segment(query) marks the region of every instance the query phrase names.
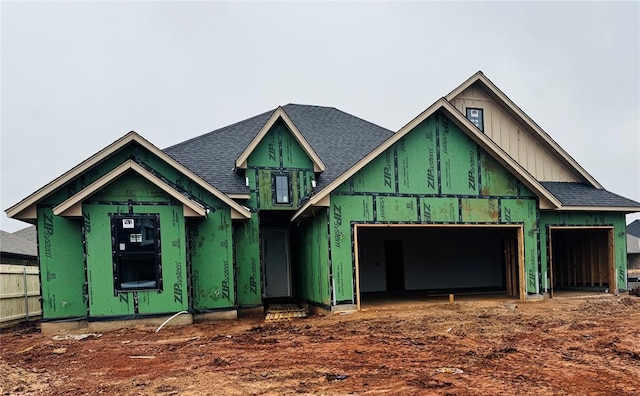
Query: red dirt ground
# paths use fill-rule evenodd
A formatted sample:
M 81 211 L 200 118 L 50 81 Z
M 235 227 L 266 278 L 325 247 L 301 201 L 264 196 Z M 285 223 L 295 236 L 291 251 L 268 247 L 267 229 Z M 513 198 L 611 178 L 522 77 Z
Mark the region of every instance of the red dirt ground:
M 493 395 L 497 394 L 546 395 L 637 395 L 640 391 L 640 297 L 557 299 L 526 303 L 490 300 L 449 303 L 411 302 L 400 305 L 380 305 L 349 315 L 318 316 L 286 322 L 266 323 L 258 318 L 252 318 L 163 328 L 158 334 L 151 326 L 114 331 L 80 340 L 55 340 L 52 335 L 43 335 L 34 327 L 25 326 L 11 329 L 0 334 L 0 395 L 121 394 L 134 395 L 178 395 L 383 394 Z

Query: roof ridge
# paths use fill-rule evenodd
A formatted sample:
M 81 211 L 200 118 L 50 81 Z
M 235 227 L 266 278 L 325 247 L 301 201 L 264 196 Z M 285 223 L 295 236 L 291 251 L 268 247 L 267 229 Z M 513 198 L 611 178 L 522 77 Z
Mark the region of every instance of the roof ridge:
M 232 127 L 237 125 L 257 118 L 269 114 L 271 114 L 277 110 L 275 107 L 274 109 L 261 113 L 233 123 L 216 129 L 194 137 L 189 139 L 164 148 L 162 151 L 164 151 L 175 148 L 179 147 L 188 143 L 190 143 L 209 136 L 215 133 L 221 132 L 221 131 Z
M 309 105 L 291 103 L 287 103 L 289 104 L 282 106 L 284 108 L 289 105 L 309 107 L 314 107 L 326 109 L 332 109 L 345 115 L 350 117 L 361 121 L 367 124 L 372 125 L 379 128 L 392 133 L 393 134 L 396 132 L 392 130 L 377 124 L 345 111 L 333 106 Z

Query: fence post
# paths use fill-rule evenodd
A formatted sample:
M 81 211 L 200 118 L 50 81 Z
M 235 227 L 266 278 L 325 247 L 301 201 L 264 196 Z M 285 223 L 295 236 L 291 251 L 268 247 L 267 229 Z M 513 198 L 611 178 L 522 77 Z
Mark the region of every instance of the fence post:
M 23 267 L 23 286 L 24 290 L 25 306 L 25 310 L 26 320 L 28 323 L 29 319 L 29 310 L 28 291 L 27 278 L 26 267 Z

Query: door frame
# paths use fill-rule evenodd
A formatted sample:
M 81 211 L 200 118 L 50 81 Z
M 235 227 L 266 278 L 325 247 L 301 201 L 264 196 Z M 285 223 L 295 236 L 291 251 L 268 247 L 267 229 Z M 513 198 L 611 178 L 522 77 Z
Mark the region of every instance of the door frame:
M 290 237 L 289 227 L 266 227 L 261 230 L 260 235 L 261 254 L 262 274 L 263 272 L 262 281 L 262 287 L 263 293 L 262 298 L 279 298 L 277 297 L 268 297 L 267 274 L 267 264 L 265 246 L 264 241 L 265 233 L 274 232 L 282 232 L 285 236 L 284 240 L 286 257 L 286 269 L 288 281 L 287 282 L 287 296 L 280 296 L 283 297 L 293 297 L 291 258 Z
M 358 232 L 360 228 L 378 227 L 393 228 L 401 227 L 406 228 L 420 227 L 423 228 L 495 228 L 515 229 L 517 233 L 517 244 L 518 242 L 517 256 L 518 260 L 519 300 L 523 302 L 526 298 L 526 283 L 524 261 L 524 226 L 521 224 L 377 224 L 353 223 L 353 250 L 356 293 L 356 304 L 357 310 L 361 310 L 360 274 L 358 240 Z
M 609 290 L 614 295 L 618 296 L 617 274 L 615 262 L 614 235 L 614 226 L 548 226 L 547 235 L 547 240 L 549 281 L 550 298 L 553 298 L 554 291 L 553 262 L 553 244 L 552 231 L 557 230 L 588 230 L 603 229 L 608 230 L 607 237 L 607 244 L 606 246 L 608 250 L 607 254 L 608 262 Z

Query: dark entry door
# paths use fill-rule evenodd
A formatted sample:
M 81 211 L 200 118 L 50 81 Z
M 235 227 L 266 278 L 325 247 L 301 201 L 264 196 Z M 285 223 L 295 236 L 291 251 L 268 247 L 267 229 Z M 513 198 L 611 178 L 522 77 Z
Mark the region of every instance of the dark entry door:
M 289 254 L 289 234 L 287 229 L 264 229 L 262 233 L 263 262 L 265 271 L 265 297 L 269 298 L 282 297 L 291 297 L 291 291 L 290 261 Z
M 402 240 L 385 240 L 384 244 L 385 250 L 386 287 L 387 292 L 400 291 L 404 291 L 405 287 L 404 280 L 404 271 L 403 248 Z

